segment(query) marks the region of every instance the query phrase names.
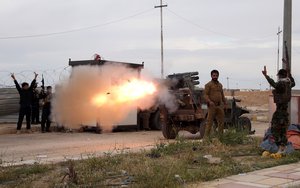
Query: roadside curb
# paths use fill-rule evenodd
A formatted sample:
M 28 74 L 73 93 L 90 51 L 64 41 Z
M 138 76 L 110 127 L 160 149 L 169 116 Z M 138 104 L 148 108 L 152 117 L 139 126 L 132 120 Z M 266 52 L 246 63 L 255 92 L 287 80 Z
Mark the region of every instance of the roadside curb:
M 189 186 L 191 188 L 205 187 L 210 188 L 221 188 L 244 187 L 251 188 L 274 187 L 284 188 L 295 187 L 300 187 L 300 162 L 296 162 L 298 163 L 294 163 L 286 165 L 282 165 L 274 167 L 253 171 L 252 172 L 235 175 L 224 178 L 198 184 Z

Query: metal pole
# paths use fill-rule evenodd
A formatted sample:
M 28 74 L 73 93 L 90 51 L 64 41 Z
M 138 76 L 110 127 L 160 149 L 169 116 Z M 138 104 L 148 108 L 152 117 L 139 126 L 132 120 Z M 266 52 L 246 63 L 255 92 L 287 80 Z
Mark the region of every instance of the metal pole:
M 281 31 L 279 26 L 278 28 L 278 33 L 277 31 L 278 41 L 277 56 L 277 70 L 276 75 L 278 73 L 279 69 L 279 55 L 280 51 L 279 53 L 280 39 L 280 35 L 282 31 L 282 29 Z
M 289 57 L 289 65 L 291 69 L 292 58 L 291 49 L 291 44 L 292 26 L 292 0 L 284 0 L 284 13 L 283 28 L 283 45 L 285 41 L 287 42 L 288 51 Z M 285 48 L 284 44 L 283 47 L 283 58 L 286 58 Z M 282 63 L 282 68 L 285 69 L 286 69 L 286 64 L 284 63 Z
M 158 6 L 153 7 L 156 8 L 160 8 L 160 14 L 161 30 L 161 78 L 165 77 L 164 76 L 164 70 L 163 59 L 164 61 L 163 54 L 163 18 L 162 9 L 163 7 L 167 7 L 167 5 L 163 5 L 162 2 L 162 0 L 160 0 L 160 5 Z
M 292 58 L 291 49 L 292 43 L 291 45 L 292 25 L 292 0 L 284 0 L 284 11 L 283 30 L 283 44 L 286 42 L 287 46 L 287 49 L 289 57 L 289 70 L 291 71 Z M 288 105 L 289 121 L 290 123 L 294 123 L 292 122 L 291 121 L 291 105 L 290 101 Z M 286 59 L 286 52 L 285 45 L 283 45 L 283 54 L 283 58 Z M 283 61 L 282 64 L 282 68 L 285 69 L 287 68 L 287 63 L 286 65 Z
M 262 90 L 261 86 L 261 82 L 259 85 L 260 88 L 260 92 Z
M 229 92 L 229 77 L 225 78 L 227 79 L 227 89 Z

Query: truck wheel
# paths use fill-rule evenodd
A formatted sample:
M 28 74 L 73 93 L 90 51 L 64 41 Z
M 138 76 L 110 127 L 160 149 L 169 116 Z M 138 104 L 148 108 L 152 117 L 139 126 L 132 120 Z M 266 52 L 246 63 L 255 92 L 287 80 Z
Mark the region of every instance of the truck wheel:
M 161 130 L 162 128 L 160 118 L 160 112 L 158 109 L 157 111 L 151 114 L 150 119 L 150 128 L 153 130 Z
M 163 135 L 166 139 L 175 139 L 177 135 L 178 132 L 176 130 L 172 124 L 168 124 L 164 125 L 163 123 L 162 127 L 162 131 Z
M 250 119 L 247 117 L 239 117 L 238 120 L 238 129 L 242 131 L 246 131 L 250 133 L 251 131 L 252 126 L 251 123 Z
M 199 133 L 200 131 L 200 139 L 202 139 L 204 137 L 206 124 L 206 120 L 203 120 L 200 124 Z
M 160 119 L 162 127 L 162 131 L 163 135 L 166 139 L 175 139 L 178 133 L 178 131 L 169 120 L 166 113 L 162 113 L 162 115 Z

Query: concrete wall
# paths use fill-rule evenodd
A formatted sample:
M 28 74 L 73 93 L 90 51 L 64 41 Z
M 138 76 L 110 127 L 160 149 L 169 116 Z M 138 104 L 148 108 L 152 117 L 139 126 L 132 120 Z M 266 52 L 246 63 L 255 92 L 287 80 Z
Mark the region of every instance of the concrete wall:
M 292 92 L 291 105 L 291 124 L 300 124 L 300 95 L 299 91 L 294 91 Z M 269 121 L 271 121 L 273 113 L 274 113 L 276 109 L 276 105 L 273 101 L 273 95 L 270 95 L 269 98 Z
M 20 101 L 19 95 L 16 89 L 17 88 L 0 88 L 0 123 L 13 123 L 17 122 L 19 107 L 19 99 Z
M 0 116 L 8 115 L 14 113 L 18 112 L 19 104 L 19 99 L 20 101 L 19 95 L 16 89 L 17 88 L 0 88 Z

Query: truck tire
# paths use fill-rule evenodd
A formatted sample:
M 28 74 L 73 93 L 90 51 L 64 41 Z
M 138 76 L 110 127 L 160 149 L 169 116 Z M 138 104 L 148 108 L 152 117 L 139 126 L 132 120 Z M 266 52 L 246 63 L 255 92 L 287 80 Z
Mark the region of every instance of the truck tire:
M 163 122 L 162 126 L 162 130 L 163 136 L 167 139 L 175 139 L 178 133 L 178 132 L 175 127 L 171 124 L 170 123 L 164 124 Z
M 178 130 L 173 125 L 168 118 L 168 116 L 166 110 L 161 114 L 160 120 L 162 127 L 162 132 L 163 136 L 167 139 L 175 139 L 178 133 Z
M 206 124 L 206 120 L 202 120 L 204 121 L 201 121 L 199 130 L 200 134 L 200 139 L 202 139 L 204 137 L 205 133 Z
M 150 119 L 150 128 L 153 130 L 161 130 L 162 128 L 160 118 L 160 111 L 159 110 L 155 111 L 155 112 L 151 114 Z
M 247 117 L 239 117 L 238 120 L 238 129 L 242 131 L 245 131 L 250 133 L 252 128 L 251 122 L 249 118 Z

